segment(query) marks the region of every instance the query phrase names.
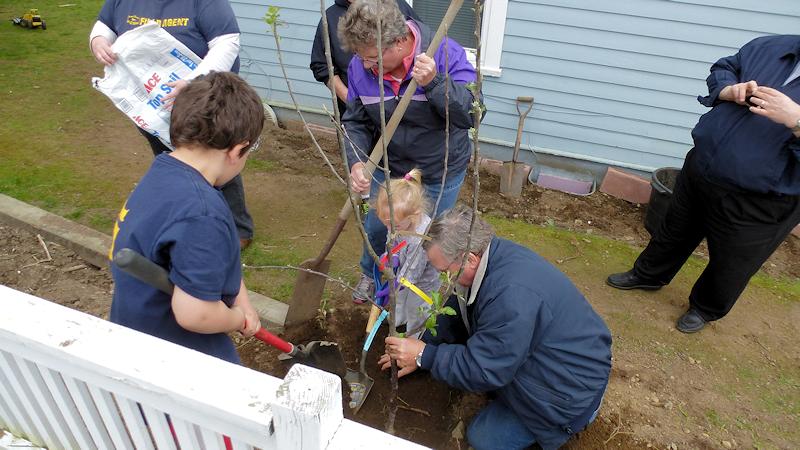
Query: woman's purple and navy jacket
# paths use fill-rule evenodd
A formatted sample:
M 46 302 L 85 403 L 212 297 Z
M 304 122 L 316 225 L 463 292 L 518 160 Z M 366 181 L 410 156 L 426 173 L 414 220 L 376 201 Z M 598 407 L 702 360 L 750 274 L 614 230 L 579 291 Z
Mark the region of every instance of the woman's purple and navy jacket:
M 389 166 L 393 176 L 401 176 L 414 168 L 422 169 L 424 184 L 439 183 L 443 174 L 445 151 L 445 93 L 446 79 L 443 73 L 449 73 L 449 110 L 450 130 L 448 164 L 448 177 L 465 171 L 469 160 L 471 147 L 468 132 L 472 124 L 471 110 L 473 97 L 466 84 L 476 81 L 476 70 L 467 60 L 464 48 L 450 38 L 445 38 L 434 56 L 438 72 L 433 81 L 424 87 L 418 87 L 388 147 Z M 359 161 L 366 161 L 374 143 L 374 131 L 380 129 L 380 95 L 378 77 L 370 69 L 365 69 L 361 58 L 354 54 L 348 69 L 348 87 L 347 110 L 342 119 L 343 124 L 348 136 L 345 140 L 349 167 Z M 411 80 L 410 70 L 400 85 L 399 92 L 395 95 L 389 81 L 384 81 L 384 102 L 387 123 Z M 430 44 L 433 34 L 428 27 L 421 23 L 409 19 L 408 24 L 417 28 L 419 32 L 415 50 L 416 54 L 422 53 Z

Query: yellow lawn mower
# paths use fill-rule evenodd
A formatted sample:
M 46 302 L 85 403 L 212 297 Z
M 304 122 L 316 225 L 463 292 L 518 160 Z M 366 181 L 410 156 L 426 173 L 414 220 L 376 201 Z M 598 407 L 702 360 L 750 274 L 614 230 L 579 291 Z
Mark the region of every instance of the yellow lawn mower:
M 24 28 L 41 28 L 42 30 L 46 30 L 46 24 L 39 13 L 37 9 L 31 9 L 21 17 L 12 18 L 12 22 L 16 25 L 20 25 Z

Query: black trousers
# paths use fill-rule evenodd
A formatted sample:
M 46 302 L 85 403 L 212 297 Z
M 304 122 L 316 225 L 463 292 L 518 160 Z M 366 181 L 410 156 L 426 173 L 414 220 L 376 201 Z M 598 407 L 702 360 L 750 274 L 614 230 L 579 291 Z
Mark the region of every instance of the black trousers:
M 241 174 L 238 174 L 231 180 L 220 188 L 223 195 L 232 212 L 240 239 L 253 239 L 254 227 L 253 220 L 245 204 L 245 196 Z M 159 139 L 137 126 L 138 131 L 146 138 L 150 146 L 154 156 L 171 151 Z
M 707 239 L 709 254 L 709 263 L 693 287 L 689 297 L 690 303 L 707 321 L 720 319 L 728 313 L 746 287 L 750 279 L 800 221 L 800 196 L 784 196 L 743 192 L 714 184 L 700 177 L 691 166 L 691 151 L 678 178 L 664 220 L 634 264 L 634 273 L 638 276 L 668 284 L 702 240 Z

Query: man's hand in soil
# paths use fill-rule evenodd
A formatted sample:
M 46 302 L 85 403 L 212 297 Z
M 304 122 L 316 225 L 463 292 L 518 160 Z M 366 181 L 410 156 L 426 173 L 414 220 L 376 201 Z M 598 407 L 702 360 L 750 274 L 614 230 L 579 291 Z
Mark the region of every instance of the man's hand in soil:
M 391 366 L 391 359 L 396 359 L 398 367 L 398 377 L 402 377 L 416 370 L 417 368 L 416 361 L 416 357 L 423 349 L 426 343 L 414 338 L 387 337 L 385 341 L 386 353 L 380 358 L 378 363 L 382 370 L 388 370 Z
M 358 162 L 352 165 L 350 174 L 351 180 L 351 188 L 354 192 L 362 194 L 369 191 L 371 179 L 365 173 L 366 165 L 362 162 Z

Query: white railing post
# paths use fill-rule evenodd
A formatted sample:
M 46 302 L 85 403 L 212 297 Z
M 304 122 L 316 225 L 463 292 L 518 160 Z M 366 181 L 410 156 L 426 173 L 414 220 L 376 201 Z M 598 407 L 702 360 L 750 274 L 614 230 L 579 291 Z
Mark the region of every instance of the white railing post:
M 342 422 L 343 418 L 341 380 L 338 376 L 300 364 L 294 364 L 277 391 L 275 401 L 272 406 L 277 445 L 279 449 L 324 450 Z

